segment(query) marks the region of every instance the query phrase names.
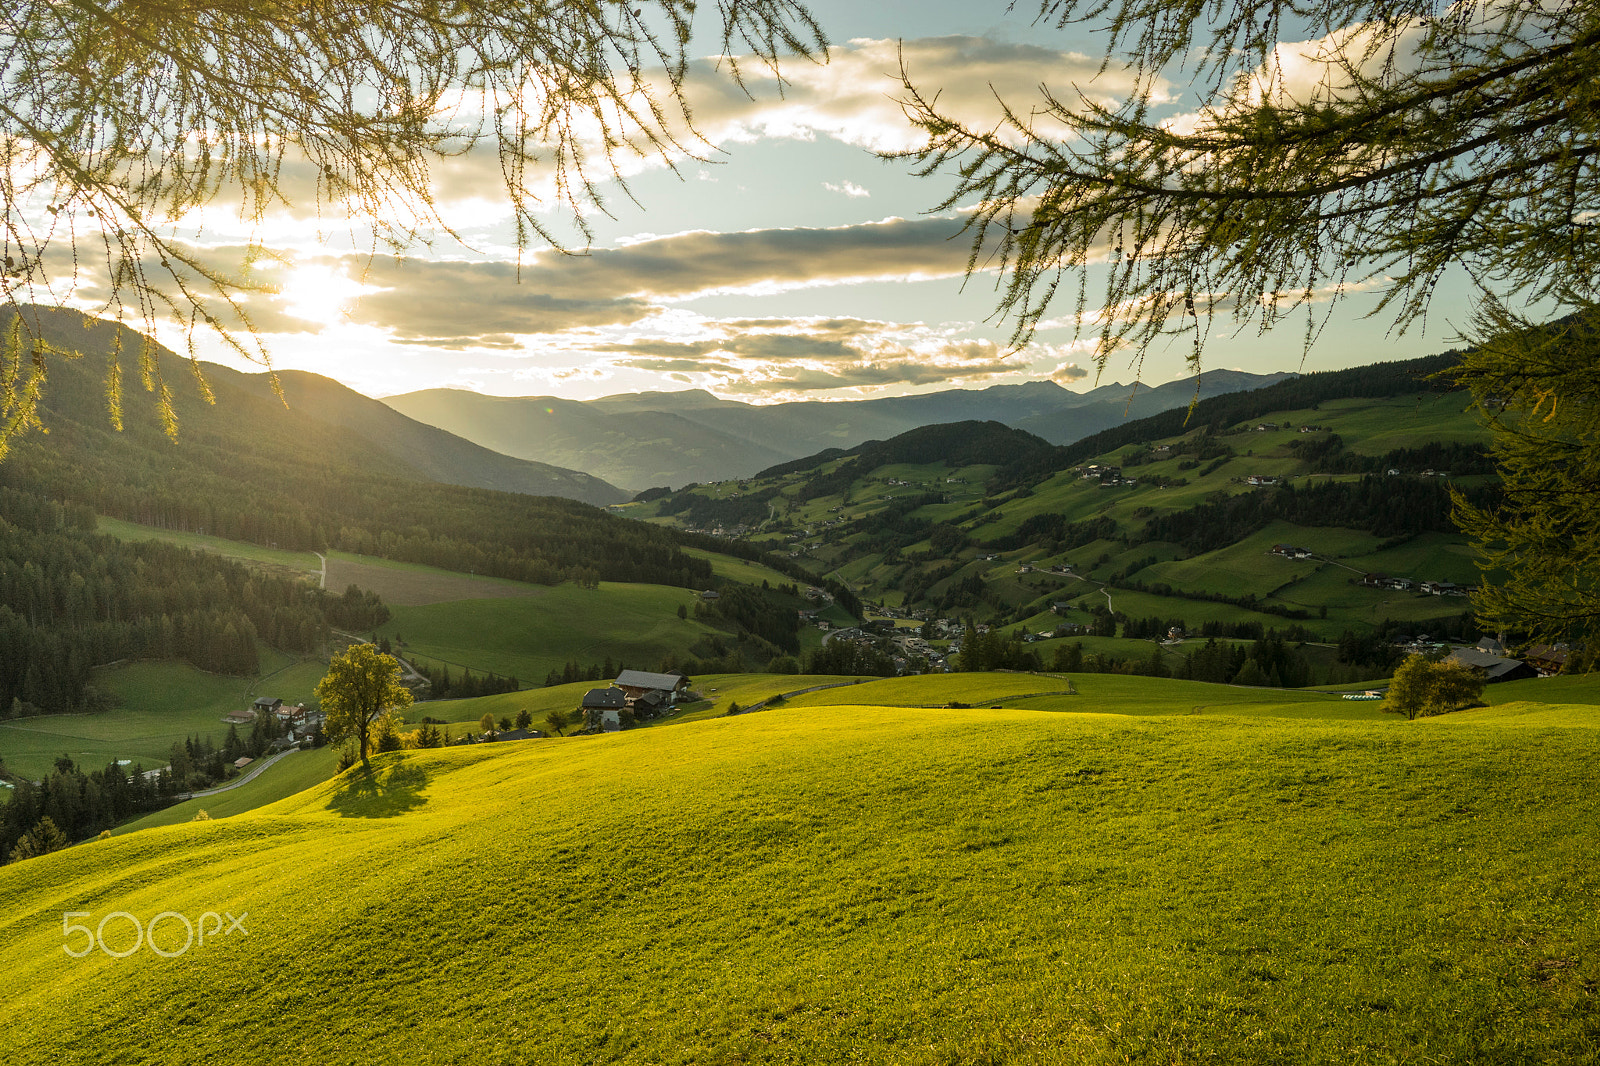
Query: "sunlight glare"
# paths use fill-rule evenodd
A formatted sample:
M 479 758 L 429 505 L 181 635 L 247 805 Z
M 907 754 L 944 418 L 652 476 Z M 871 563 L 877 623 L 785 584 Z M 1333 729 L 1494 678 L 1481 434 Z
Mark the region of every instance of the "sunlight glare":
M 287 313 L 301 319 L 326 325 L 334 325 L 346 320 L 353 311 L 358 300 L 369 287 L 348 277 L 339 267 L 320 263 L 313 263 L 293 267 L 280 286 L 278 295 L 281 307 Z

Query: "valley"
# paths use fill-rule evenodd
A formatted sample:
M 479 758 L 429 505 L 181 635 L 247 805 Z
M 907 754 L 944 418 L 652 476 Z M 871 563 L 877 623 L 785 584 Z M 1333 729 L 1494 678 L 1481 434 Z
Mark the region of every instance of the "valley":
M 1062 1061 L 1344 1062 L 1358 1045 L 1377 1062 L 1565 1057 L 1588 1038 L 1595 941 L 1589 849 L 1600 822 L 1587 780 L 1600 726 L 1600 683 L 1583 674 L 1489 684 L 1477 707 L 1410 722 L 1373 698 L 1405 655 L 1479 640 L 1464 589 L 1482 579 L 1467 541 L 1450 526 L 1450 492 L 1493 492 L 1483 430 L 1461 395 L 1436 386 L 1438 360 L 1289 378 L 1057 444 L 995 420 L 925 425 L 707 484 L 645 492 L 604 509 L 282 453 L 274 493 L 236 477 L 222 459 L 134 439 L 59 440 L 0 465 L 4 689 L 22 712 L 0 717 L 1 826 L 51 810 L 78 830 L 70 846 L 0 866 L 1 1024 L 19 1053 L 61 1063 L 213 1057 L 291 1062 L 834 1061 Z M 405 659 L 418 699 L 368 777 L 339 746 L 303 741 L 244 784 L 173 803 L 168 793 L 102 830 L 90 793 L 121 773 L 205 760 L 241 710 L 263 696 L 312 706 L 331 654 L 367 639 Z M 685 699 L 608 725 L 579 706 L 629 669 L 689 675 Z M 184 947 L 180 920 L 243 916 L 248 934 Z M 220 456 L 247 454 L 249 434 L 208 428 Z

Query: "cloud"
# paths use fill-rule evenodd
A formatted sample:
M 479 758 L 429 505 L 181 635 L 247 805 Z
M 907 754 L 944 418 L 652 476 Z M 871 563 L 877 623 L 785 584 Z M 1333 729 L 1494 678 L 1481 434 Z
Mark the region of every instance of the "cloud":
M 856 198 L 870 197 L 870 191 L 850 181 L 846 180 L 840 183 L 823 182 L 823 187 L 830 191 L 842 194 L 849 197 Z
M 1069 103 L 1080 91 L 1096 101 L 1120 100 L 1135 88 L 1135 73 L 1118 65 L 1101 70 L 1101 57 L 971 36 L 948 36 L 905 40 L 858 38 L 829 48 L 826 65 L 794 57 L 781 61 L 781 77 L 753 56 L 737 57 L 745 83 L 743 89 L 729 77 L 727 58 L 711 57 L 691 61 L 683 92 L 695 126 L 690 130 L 670 102 L 661 112 L 675 142 L 638 154 L 621 149 L 612 160 L 616 175 L 625 178 L 670 165 L 689 166 L 697 180 L 718 180 L 694 161 L 725 147 L 766 139 L 811 141 L 823 136 L 874 151 L 908 150 L 921 144 L 924 136 L 909 124 L 900 100 L 902 61 L 917 87 L 937 93 L 941 111 L 979 128 L 993 127 L 1002 116 L 1001 100 L 1026 105 L 1044 86 Z M 428 162 L 430 199 L 457 231 L 509 221 L 510 213 L 498 151 L 492 140 Z M 338 209 L 317 206 L 317 194 L 328 190 L 319 166 L 292 152 L 284 160 L 277 179 L 287 202 L 268 206 L 274 224 L 307 236 L 348 225 Z M 543 211 L 555 211 L 560 199 L 553 157 L 546 153 L 518 171 L 524 186 Z M 602 181 L 612 178 L 597 125 L 582 135 L 589 176 Z M 670 100 L 670 84 L 663 70 L 641 71 L 641 80 L 660 101 Z M 827 187 L 854 198 L 869 195 L 863 187 L 845 181 Z M 1168 102 L 1168 82 L 1157 80 L 1152 103 Z M 1035 132 L 1049 137 L 1065 132 L 1043 119 Z M 221 213 L 205 212 L 209 224 L 225 223 Z
M 1036 353 L 1008 351 L 992 341 L 965 336 L 960 327 L 942 328 L 858 319 L 767 319 L 706 322 L 706 335 L 689 340 L 641 336 L 587 348 L 594 357 L 611 357 L 617 369 L 689 375 L 697 385 L 724 394 L 754 395 L 772 398 L 843 390 L 859 392 L 960 383 L 1028 372 Z
M 1089 372 L 1074 362 L 1060 364 L 1050 375 L 1050 379 L 1064 386 L 1070 383 L 1087 377 Z
M 918 147 L 924 137 L 909 124 L 900 101 L 902 64 L 918 89 L 937 94 L 942 112 L 982 129 L 996 126 L 1002 115 L 1001 99 L 1012 102 L 1036 98 L 1042 85 L 1067 102 L 1076 99 L 1078 91 L 1097 101 L 1119 101 L 1135 89 L 1135 72 L 1116 65 L 1102 70 L 1100 57 L 967 35 L 905 40 L 855 39 L 829 49 L 827 65 L 790 62 L 783 65 L 781 95 L 775 74 L 745 62 L 752 100 L 716 72 L 710 61 L 698 65 L 690 82 L 689 97 L 698 128 L 714 143 L 733 143 L 763 138 L 812 139 L 822 135 L 879 152 Z M 1169 82 L 1157 80 L 1152 103 L 1169 101 Z M 1046 122 L 1035 131 L 1046 136 L 1062 132 Z
M 447 349 L 513 345 L 509 338 L 577 329 L 634 325 L 682 301 L 709 294 L 778 292 L 796 288 L 873 281 L 959 277 L 965 274 L 969 244 L 960 234 L 960 222 L 949 218 L 895 219 L 835 228 L 785 228 L 726 233 L 697 231 L 648 239 L 580 256 L 543 251 L 522 266 L 498 260 L 475 261 L 351 255 L 303 258 L 298 262 L 333 269 L 362 292 L 345 307 L 344 321 L 390 330 L 397 340 Z M 254 295 L 247 305 L 257 328 L 266 333 L 314 331 L 321 326 L 293 316 L 284 296 Z M 855 329 L 849 321 L 840 320 L 818 331 Z

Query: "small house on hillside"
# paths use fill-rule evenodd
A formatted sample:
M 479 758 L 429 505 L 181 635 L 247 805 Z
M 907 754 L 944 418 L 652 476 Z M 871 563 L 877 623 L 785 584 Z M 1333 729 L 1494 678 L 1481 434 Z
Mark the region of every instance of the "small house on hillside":
M 222 721 L 227 724 L 234 725 L 246 725 L 255 721 L 256 717 L 256 713 L 252 710 L 247 709 L 245 710 L 234 711 L 223 717 Z
M 593 710 L 604 710 L 608 709 L 619 710 L 626 706 L 626 696 L 623 690 L 619 688 L 595 688 L 587 691 L 581 702 L 580 709 L 586 712 Z
M 671 700 L 667 693 L 659 690 L 652 690 L 637 697 L 632 703 L 632 709 L 637 716 L 644 718 L 654 717 L 671 704 Z
M 1496 682 L 1525 679 L 1537 676 L 1536 670 L 1525 662 L 1488 653 L 1475 648 L 1455 648 L 1448 658 L 1453 661 L 1481 670 L 1486 682 Z
M 1558 645 L 1537 644 L 1529 648 L 1526 653 L 1526 660 L 1542 677 L 1560 673 L 1564 668 L 1568 660 L 1568 651 L 1565 647 Z
M 293 706 L 283 705 L 276 710 L 275 715 L 280 723 L 291 724 L 298 724 L 305 720 L 307 713 L 304 704 L 298 704 Z
M 257 713 L 263 713 L 276 714 L 283 705 L 283 700 L 279 698 L 267 697 L 263 696 L 256 699 L 252 705 L 253 710 Z
M 624 669 L 612 683 L 624 693 L 627 703 L 630 707 L 641 697 L 651 692 L 662 692 L 669 704 L 688 688 L 688 678 L 680 674 L 656 673 Z

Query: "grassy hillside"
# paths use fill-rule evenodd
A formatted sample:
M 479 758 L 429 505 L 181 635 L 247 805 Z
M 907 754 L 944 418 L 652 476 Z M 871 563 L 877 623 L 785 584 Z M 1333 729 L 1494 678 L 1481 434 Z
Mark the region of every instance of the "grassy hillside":
M 39 780 L 61 755 L 67 755 L 85 770 L 101 769 L 113 759 L 128 759 L 152 769 L 166 765 L 171 745 L 191 735 L 211 735 L 220 743 L 229 729 L 220 719 L 229 712 L 246 708 L 257 695 L 270 695 L 291 702 L 309 701 L 327 666 L 321 660 L 296 660 L 269 650 L 263 655 L 263 674 L 251 679 L 208 673 L 177 662 L 138 662 L 95 670 L 94 684 L 114 694 L 118 707 L 98 713 L 45 715 L 0 722 L 0 758 L 13 773 Z
M 1188 425 L 1171 414 L 1129 423 L 1064 448 L 974 424 L 937 427 L 845 453 L 790 462 L 743 481 L 697 487 L 629 508 L 630 515 L 768 542 L 815 571 L 837 573 L 861 598 L 931 615 L 1036 627 L 1052 601 L 1111 588 L 1115 609 L 1131 617 L 1177 619 L 1193 631 L 1206 623 L 1258 623 L 1283 630 L 1294 624 L 1318 640 L 1400 629 L 1459 627 L 1466 600 L 1355 585 L 1366 572 L 1467 586 L 1481 581 L 1470 546 L 1450 526 L 1446 484 L 1471 489 L 1490 479 L 1482 450 L 1488 432 L 1466 408 L 1468 398 L 1415 375 L 1440 371 L 1447 361 L 1435 359 L 1405 368 L 1376 367 L 1308 377 L 1201 402 Z M 1271 554 L 1280 542 L 1311 550 L 1316 557 L 1297 561 Z
M 16 1058 L 63 1063 L 212 1061 L 293 1063 L 1122 1062 L 1591 1062 L 1596 1055 L 1597 871 L 1591 860 L 1600 807 L 1589 778 L 1600 744 L 1595 707 L 1523 704 L 1411 723 L 1332 701 L 1230 703 L 1228 687 L 1121 691 L 1126 679 L 1080 677 L 1079 713 L 814 705 L 616 735 L 383 756 L 373 780 L 346 776 L 249 814 L 140 832 L 1 868 L 0 1025 Z M 63 920 L 92 927 L 116 910 L 146 921 L 160 913 L 245 915 L 246 934 L 216 935 L 175 958 L 65 954 Z M 123 917 L 105 926 L 107 947 L 126 951 L 134 930 Z M 157 942 L 169 953 L 183 944 L 182 923 L 165 918 Z M 1168 714 L 1116 714 L 1165 700 Z
M 117 828 L 113 834 L 121 835 L 159 826 L 175 825 L 192 821 L 202 810 L 211 818 L 224 818 L 254 810 L 325 783 L 332 777 L 340 753 L 338 747 L 326 746 L 321 748 L 290 753 L 249 781 L 219 794 L 194 798 L 157 811 Z
M 547 672 L 575 659 L 581 664 L 599 663 L 607 657 L 639 669 L 653 669 L 665 654 L 685 648 L 700 637 L 716 635 L 717 631 L 692 617 L 679 619 L 678 606 L 691 607 L 696 597 L 692 591 L 664 586 L 602 582 L 598 589 L 583 589 L 569 583 L 540 591 L 540 595 L 489 600 L 463 600 L 394 608 L 391 620 L 379 633 L 403 637 L 405 655 L 427 662 L 472 669 L 476 673 L 492 672 L 536 685 L 543 681 Z

